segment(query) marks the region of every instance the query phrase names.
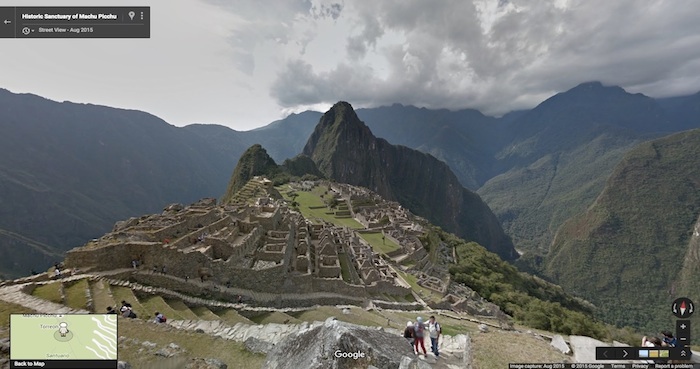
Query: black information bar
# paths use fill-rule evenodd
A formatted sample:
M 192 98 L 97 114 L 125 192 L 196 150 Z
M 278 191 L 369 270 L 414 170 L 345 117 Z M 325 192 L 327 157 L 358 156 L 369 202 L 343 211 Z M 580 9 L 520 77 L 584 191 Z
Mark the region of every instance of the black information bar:
M 689 348 L 681 347 L 601 347 L 596 347 L 596 360 L 647 360 L 655 362 L 674 360 L 689 360 L 692 355 L 692 352 Z
M 10 360 L 10 369 L 42 368 L 47 369 L 117 369 L 117 360 Z
M 700 369 L 700 364 L 696 363 L 633 363 L 635 364 L 625 363 L 612 364 L 610 363 L 510 363 L 507 369 Z
M 150 38 L 150 7 L 0 7 L 0 38 Z

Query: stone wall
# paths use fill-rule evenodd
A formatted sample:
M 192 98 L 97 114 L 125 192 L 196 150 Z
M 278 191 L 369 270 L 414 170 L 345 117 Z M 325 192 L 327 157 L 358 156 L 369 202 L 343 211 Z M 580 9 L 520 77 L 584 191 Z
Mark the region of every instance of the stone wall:
M 323 264 L 319 265 L 318 274 L 319 278 L 339 278 L 341 274 L 341 268 L 337 259 L 336 258 L 335 264 L 331 265 L 327 265 Z
M 230 244 L 223 240 L 211 238 L 207 238 L 205 243 L 211 246 L 213 254 L 212 258 L 217 259 L 228 260 L 232 256 L 234 252 L 234 248 Z
M 391 282 L 382 280 L 383 281 L 378 281 L 369 285 L 365 286 L 368 293 L 375 295 L 383 294 L 387 294 L 397 296 L 405 296 L 412 291 L 408 288 L 397 285 Z
M 216 210 L 211 210 L 205 213 L 195 212 L 189 211 L 193 214 L 185 214 L 183 220 L 176 224 L 151 232 L 152 241 L 162 241 L 165 239 L 170 239 L 179 238 L 179 235 L 183 235 L 190 232 L 191 229 L 198 228 L 199 225 L 210 224 L 214 222 L 218 215 Z
M 78 267 L 83 269 L 90 268 L 94 268 L 98 270 L 109 270 L 123 268 L 131 268 L 132 260 L 137 259 L 145 261 L 144 257 L 148 254 L 158 253 L 160 251 L 166 249 L 161 243 L 155 242 L 133 242 L 124 244 L 115 244 L 86 249 L 84 248 L 76 248 L 68 251 L 64 263 L 67 268 L 74 268 Z
M 188 247 L 192 245 L 192 241 L 205 234 L 212 234 L 218 231 L 228 225 L 235 224 L 235 222 L 229 217 L 227 216 L 217 221 L 197 229 L 184 235 L 175 241 L 170 243 L 175 247 L 182 248 Z M 196 223 L 195 227 L 200 224 L 201 223 Z

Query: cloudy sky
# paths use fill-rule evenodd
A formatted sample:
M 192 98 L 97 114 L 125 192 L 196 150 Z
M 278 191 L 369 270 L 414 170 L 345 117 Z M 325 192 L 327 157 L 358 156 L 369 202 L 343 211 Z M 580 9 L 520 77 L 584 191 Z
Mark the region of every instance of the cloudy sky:
M 338 100 L 350 101 L 356 108 L 400 103 L 435 108 L 475 108 L 496 116 L 514 109 L 530 108 L 555 93 L 586 81 L 597 80 L 656 97 L 694 93 L 700 90 L 700 1 L 694 0 L 439 0 L 142 0 L 139 5 L 151 6 L 152 22 L 151 38 L 130 40 L 38 40 L 0 39 L 0 87 L 16 92 L 29 92 L 56 100 L 92 103 L 148 111 L 179 127 L 193 122 L 216 123 L 243 130 L 263 125 L 290 113 L 312 108 L 321 110 Z M 94 0 L 73 0 L 70 5 L 113 5 L 114 1 Z M 23 5 L 48 5 L 56 1 L 24 0 Z M 17 4 L 0 0 L 0 7 Z

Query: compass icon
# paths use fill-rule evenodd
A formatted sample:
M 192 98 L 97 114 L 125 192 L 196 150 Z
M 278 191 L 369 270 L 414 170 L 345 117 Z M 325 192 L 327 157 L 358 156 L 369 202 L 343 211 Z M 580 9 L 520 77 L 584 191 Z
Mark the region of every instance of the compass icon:
M 679 298 L 674 300 L 672 304 L 672 311 L 675 316 L 679 318 L 688 318 L 693 314 L 694 310 L 694 303 L 690 299 L 686 298 Z

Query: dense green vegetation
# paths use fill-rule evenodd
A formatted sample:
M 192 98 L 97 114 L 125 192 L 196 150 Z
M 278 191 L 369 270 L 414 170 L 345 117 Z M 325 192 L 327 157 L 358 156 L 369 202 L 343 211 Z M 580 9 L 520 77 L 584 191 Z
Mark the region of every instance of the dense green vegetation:
M 462 283 L 473 289 L 483 297 L 497 305 L 504 311 L 525 325 L 535 328 L 567 334 L 585 335 L 603 339 L 608 338 L 609 334 L 604 324 L 595 321 L 592 317 L 592 306 L 567 294 L 559 287 L 534 276 L 519 271 L 513 266 L 505 262 L 476 243 L 463 240 L 438 228 L 431 230 L 444 242 L 457 250 L 458 262 L 448 268 L 456 282 Z
M 554 235 L 559 226 L 570 217 L 586 209 L 601 191 L 607 178 L 626 152 L 640 142 L 658 136 L 660 132 L 673 132 L 674 128 L 669 123 L 663 111 L 653 99 L 639 94 L 630 94 L 618 87 L 607 87 L 597 83 L 586 83 L 552 97 L 517 119 L 508 130 L 512 132 L 513 140 L 501 148 L 494 158 L 501 170 L 477 191 L 494 211 L 519 250 L 535 254 L 529 261 L 536 261 L 536 256 L 546 255 Z M 530 265 L 536 269 L 540 265 Z
M 564 287 L 595 303 L 601 318 L 621 326 L 628 325 L 654 332 L 673 327 L 669 306 L 674 298 L 684 294 L 696 301 L 700 300 L 697 287 L 700 274 L 692 265 L 697 265 L 697 248 L 693 253 L 688 247 L 700 212 L 700 129 L 678 134 L 642 144 L 628 153 L 608 180 L 604 191 L 587 211 L 569 220 L 562 226 L 555 239 L 547 265 L 547 273 Z M 685 264 L 684 260 L 695 260 Z

